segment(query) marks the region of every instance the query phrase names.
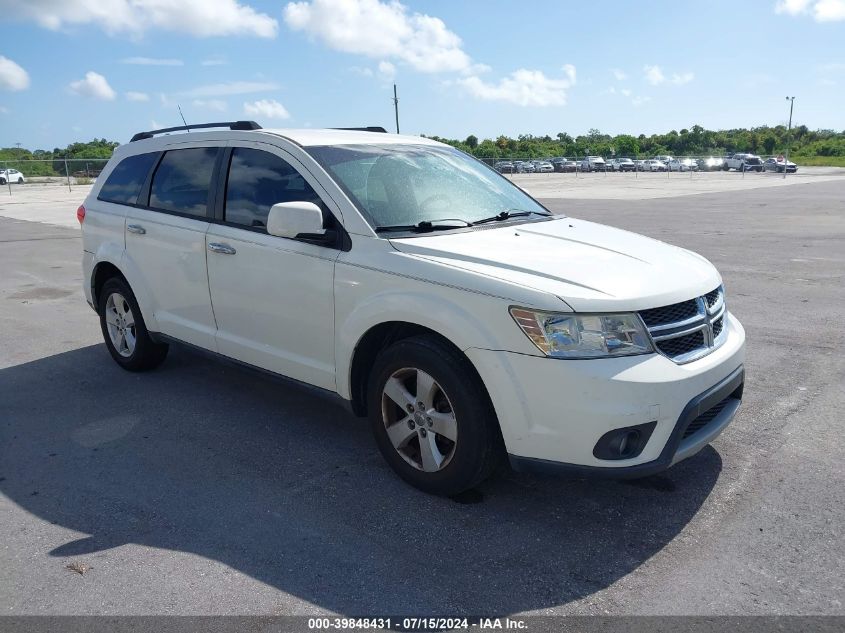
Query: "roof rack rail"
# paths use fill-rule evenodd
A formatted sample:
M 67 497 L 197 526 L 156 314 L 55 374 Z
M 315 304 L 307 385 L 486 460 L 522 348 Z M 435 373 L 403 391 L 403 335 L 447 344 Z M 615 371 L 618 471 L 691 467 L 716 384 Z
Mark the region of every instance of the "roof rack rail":
M 136 133 L 129 142 L 152 138 L 156 135 L 179 131 L 190 131 L 196 129 L 219 128 L 228 128 L 231 130 L 255 130 L 262 129 L 260 125 L 253 121 L 233 121 L 227 122 L 208 123 L 173 127 Z
M 331 128 L 336 130 L 355 131 L 361 131 L 383 133 L 387 133 L 387 131 L 384 127 L 378 126 L 369 126 L 367 127 L 347 127 Z

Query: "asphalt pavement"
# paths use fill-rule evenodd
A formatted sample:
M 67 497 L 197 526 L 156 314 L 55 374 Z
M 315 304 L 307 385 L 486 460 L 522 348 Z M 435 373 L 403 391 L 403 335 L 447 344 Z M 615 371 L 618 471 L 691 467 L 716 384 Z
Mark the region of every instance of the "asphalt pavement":
M 95 314 L 82 299 L 79 229 L 0 217 L 0 542 L 0 608 L 7 614 L 484 614 L 845 614 L 845 470 L 843 428 L 845 359 L 842 329 L 845 299 L 845 180 L 643 200 L 548 200 L 556 211 L 633 230 L 700 252 L 721 269 L 729 307 L 748 329 L 746 397 L 737 419 L 711 447 L 660 475 L 634 482 L 582 481 L 505 473 L 457 501 L 428 496 L 400 482 L 380 458 L 365 423 L 325 396 L 177 348 L 158 371 L 135 375 L 120 370 L 104 350 Z M 84 575 L 67 570 L 71 563 L 86 569 Z

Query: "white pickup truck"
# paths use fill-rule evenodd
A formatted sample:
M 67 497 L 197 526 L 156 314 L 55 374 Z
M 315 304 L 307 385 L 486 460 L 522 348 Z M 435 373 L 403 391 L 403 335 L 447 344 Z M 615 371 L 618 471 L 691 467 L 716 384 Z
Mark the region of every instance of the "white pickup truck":
M 726 159 L 723 168 L 726 171 L 733 169 L 740 171 L 752 171 L 763 172 L 763 161 L 759 156 L 748 153 L 737 153 Z

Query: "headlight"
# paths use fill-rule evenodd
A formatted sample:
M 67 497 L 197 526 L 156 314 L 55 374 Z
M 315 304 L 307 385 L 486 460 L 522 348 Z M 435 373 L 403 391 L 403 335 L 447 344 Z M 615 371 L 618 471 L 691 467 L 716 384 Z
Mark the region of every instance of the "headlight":
M 649 338 L 639 317 L 632 313 L 608 314 L 584 314 L 539 312 L 515 307 L 510 309 L 511 315 L 522 330 L 541 352 L 551 357 L 576 359 L 624 356 L 649 353 L 654 351 Z

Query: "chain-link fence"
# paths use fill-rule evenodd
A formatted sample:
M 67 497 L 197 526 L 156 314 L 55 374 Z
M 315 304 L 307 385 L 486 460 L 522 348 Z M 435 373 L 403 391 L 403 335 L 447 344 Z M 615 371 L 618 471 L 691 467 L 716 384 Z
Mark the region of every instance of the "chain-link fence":
M 11 195 L 16 185 L 35 184 L 63 186 L 72 190 L 73 186 L 91 185 L 102 171 L 109 159 L 91 158 L 80 158 L 72 159 L 56 158 L 54 159 L 36 159 L 4 160 L 0 161 L 0 186 L 6 187 Z

